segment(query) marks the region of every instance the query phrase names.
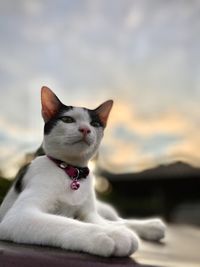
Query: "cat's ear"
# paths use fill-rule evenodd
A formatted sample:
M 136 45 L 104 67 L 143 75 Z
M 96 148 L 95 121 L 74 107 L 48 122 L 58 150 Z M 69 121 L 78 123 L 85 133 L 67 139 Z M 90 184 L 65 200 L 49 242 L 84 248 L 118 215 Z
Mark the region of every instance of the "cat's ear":
M 50 119 L 54 117 L 59 110 L 62 104 L 60 100 L 58 98 L 48 87 L 44 86 L 41 89 L 41 97 L 42 111 L 42 115 L 45 122 L 49 121 Z
M 106 127 L 108 118 L 113 105 L 113 100 L 109 100 L 105 102 L 95 109 L 95 111 L 98 115 L 104 127 Z

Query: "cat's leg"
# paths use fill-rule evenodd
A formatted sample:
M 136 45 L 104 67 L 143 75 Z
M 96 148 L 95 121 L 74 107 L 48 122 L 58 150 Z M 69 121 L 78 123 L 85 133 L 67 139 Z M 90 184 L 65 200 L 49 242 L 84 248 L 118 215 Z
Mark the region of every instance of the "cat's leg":
M 116 210 L 110 205 L 101 201 L 97 200 L 96 201 L 96 206 L 98 214 L 104 218 L 112 221 L 116 221 L 119 220 L 119 216 Z
M 88 253 L 106 257 L 111 256 L 129 256 L 138 249 L 138 240 L 136 235 L 130 230 L 123 227 L 114 227 L 110 225 L 101 223 L 95 224 L 92 222 L 83 222 L 61 216 L 45 213 L 36 207 L 24 204 L 23 208 L 14 206 L 8 212 L 0 224 L 0 239 L 13 241 L 19 243 L 46 245 L 60 247 L 68 250 L 88 252 Z
M 134 231 L 132 231 L 126 227 L 124 223 L 119 221 L 114 221 L 108 220 L 99 215 L 97 212 L 93 211 L 91 212 L 87 212 L 84 217 L 84 221 L 87 222 L 102 226 L 106 228 L 109 236 L 115 241 L 115 250 L 114 255 L 117 256 L 123 256 L 123 255 L 127 256 L 131 254 L 137 250 L 139 245 L 139 239 L 137 235 Z
M 97 202 L 97 208 L 99 215 L 106 219 L 113 221 L 112 224 L 117 225 L 125 226 L 134 231 L 142 238 L 148 240 L 154 241 L 158 241 L 162 239 L 165 235 L 166 227 L 162 220 L 157 218 L 153 219 L 140 220 L 130 219 L 124 219 L 120 218 L 116 211 L 109 205 L 105 203 L 98 201 Z
M 137 220 L 133 219 L 129 219 L 123 220 L 125 225 L 130 229 L 134 230 L 140 237 L 146 240 L 155 241 L 159 241 L 165 237 L 166 230 L 166 226 L 162 220 L 158 218 L 151 218 L 153 219 Z
M 35 208 L 29 207 L 29 210 L 21 211 L 19 217 L 16 209 L 8 213 L 0 224 L 0 239 L 13 241 L 19 243 L 56 246 L 64 249 L 76 251 L 81 251 L 101 256 L 107 257 L 113 255 L 115 251 L 115 240 L 101 226 L 83 222 L 60 216 L 44 213 Z

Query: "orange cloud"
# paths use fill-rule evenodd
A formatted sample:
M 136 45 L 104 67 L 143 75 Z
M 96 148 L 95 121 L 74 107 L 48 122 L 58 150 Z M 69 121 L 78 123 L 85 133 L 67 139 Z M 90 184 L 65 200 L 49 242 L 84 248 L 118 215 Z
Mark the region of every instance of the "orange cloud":
M 169 133 L 181 133 L 186 131 L 190 126 L 190 122 L 185 119 L 181 114 L 176 111 L 170 111 L 166 113 L 159 114 L 155 117 L 151 116 L 151 112 L 149 117 L 142 118 L 141 116 L 137 115 L 137 113 L 131 105 L 127 103 L 118 102 L 116 103 L 112 113 L 110 123 L 112 127 L 114 127 L 119 124 L 127 126 L 139 134 L 145 136 L 154 134 L 158 132 Z
M 120 172 L 135 172 L 150 168 L 162 163 L 168 163 L 175 160 L 183 160 L 194 165 L 200 166 L 200 154 L 198 150 L 200 146 L 200 138 L 197 132 L 197 129 L 195 124 L 180 113 L 176 111 L 172 111 L 153 117 L 150 114 L 148 118 L 143 118 L 139 117 L 132 107 L 121 102 L 116 104 L 111 116 L 107 131 L 104 138 L 103 144 L 102 155 L 100 158 L 100 164 L 111 171 Z M 142 148 L 145 142 L 149 141 L 151 137 L 157 136 L 159 134 L 167 136 L 173 136 L 178 139 L 174 142 L 169 142 L 163 145 L 162 152 L 156 153 L 157 147 L 151 149 L 151 151 L 146 151 Z M 119 126 L 126 129 L 127 132 L 133 133 L 142 138 L 137 143 L 137 138 L 132 140 L 129 137 L 129 140 L 122 134 L 120 138 L 116 138 L 113 134 L 115 129 Z M 107 148 L 106 152 L 103 148 Z

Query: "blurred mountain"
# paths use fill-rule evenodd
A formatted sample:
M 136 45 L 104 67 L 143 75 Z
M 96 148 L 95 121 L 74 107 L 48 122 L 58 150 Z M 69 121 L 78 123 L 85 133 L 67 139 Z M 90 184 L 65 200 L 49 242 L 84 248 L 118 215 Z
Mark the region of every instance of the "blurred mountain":
M 104 170 L 100 170 L 100 174 L 106 177 L 110 180 L 119 180 L 124 179 L 122 180 L 127 180 L 131 179 L 132 180 L 137 179 L 141 180 L 152 179 L 167 179 L 180 178 L 184 178 L 193 177 L 200 178 L 200 168 L 194 167 L 186 163 L 182 162 L 177 162 L 166 165 L 160 165 L 157 167 L 142 171 L 142 172 L 133 173 L 129 173 L 117 174 L 111 173 Z

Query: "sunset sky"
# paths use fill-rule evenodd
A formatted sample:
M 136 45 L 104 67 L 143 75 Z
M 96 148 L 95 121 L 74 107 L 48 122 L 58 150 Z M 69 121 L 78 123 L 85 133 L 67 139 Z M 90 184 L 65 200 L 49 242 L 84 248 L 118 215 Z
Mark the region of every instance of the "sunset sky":
M 183 160 L 196 166 L 200 166 L 200 108 L 200 2 L 196 0 L 175 0 L 171 1 L 161 0 L 60 0 L 56 1 L 50 0 L 8 0 L 0 2 L 0 103 L 1 107 L 0 118 L 0 168 L 9 176 L 13 175 L 20 160 L 25 152 L 33 151 L 41 144 L 43 123 L 40 114 L 40 87 L 46 85 L 53 89 L 59 97 L 65 104 L 83 106 L 94 108 L 102 102 L 110 98 L 114 99 L 115 103 L 100 151 L 99 163 L 104 167 L 112 171 L 139 171 L 162 163 L 166 163 L 176 160 Z

